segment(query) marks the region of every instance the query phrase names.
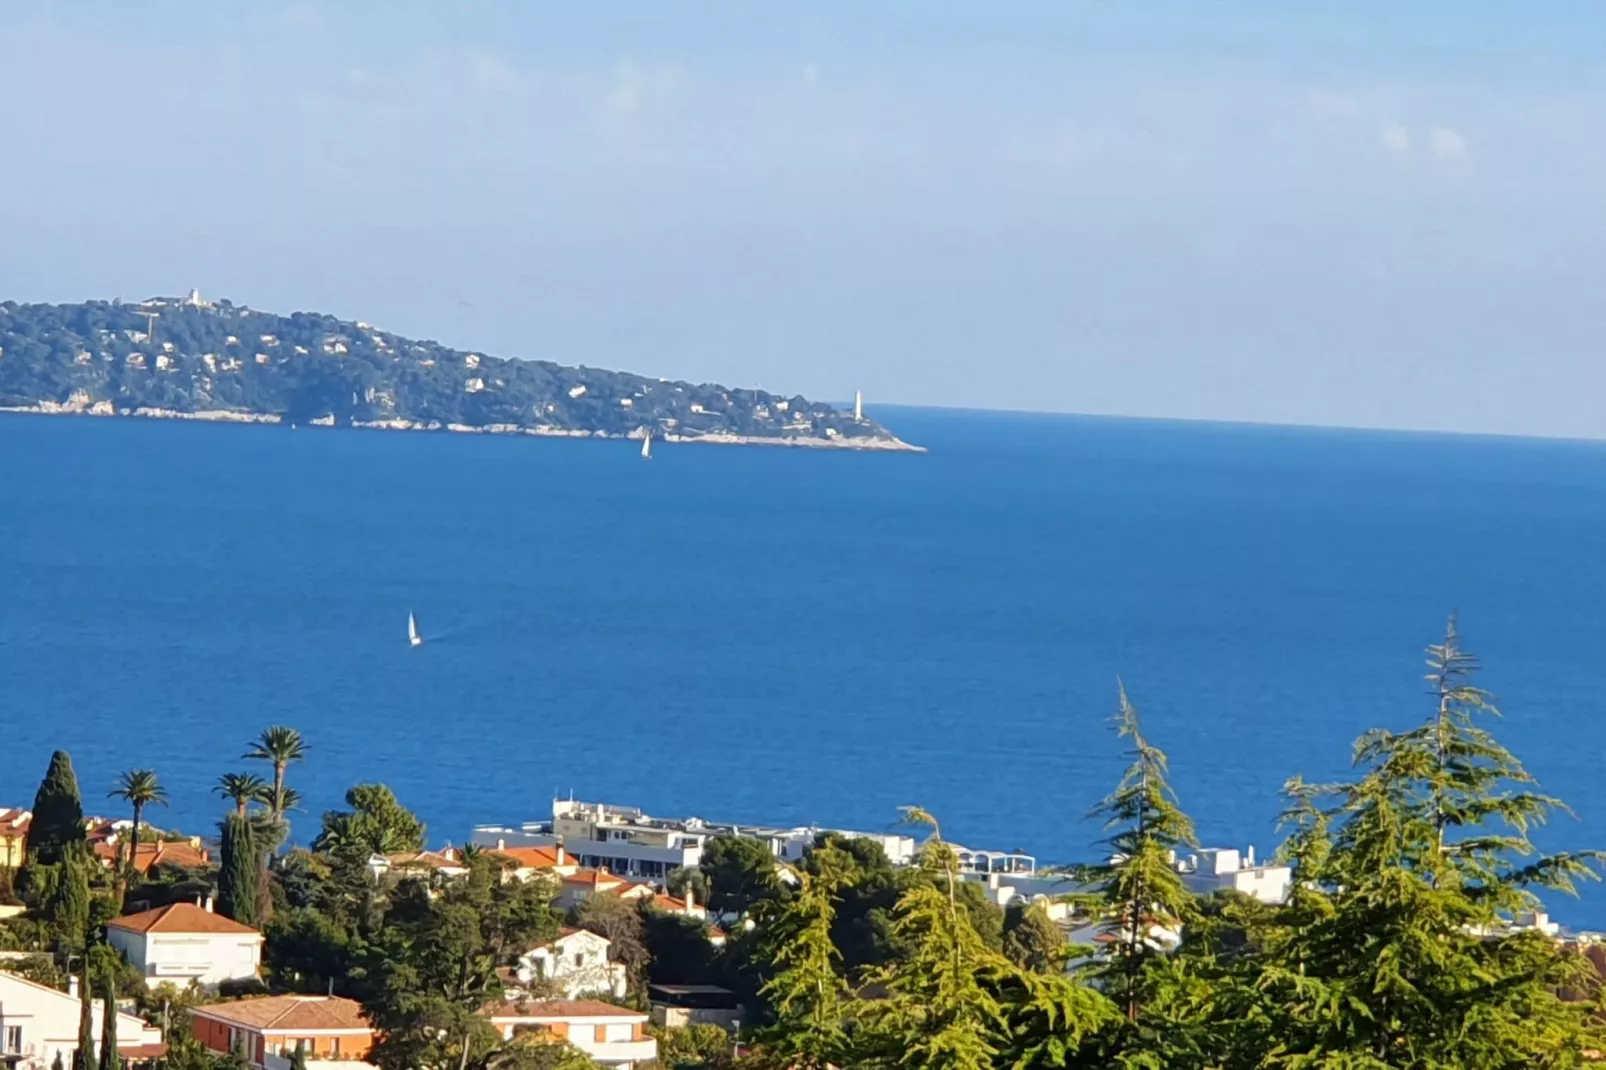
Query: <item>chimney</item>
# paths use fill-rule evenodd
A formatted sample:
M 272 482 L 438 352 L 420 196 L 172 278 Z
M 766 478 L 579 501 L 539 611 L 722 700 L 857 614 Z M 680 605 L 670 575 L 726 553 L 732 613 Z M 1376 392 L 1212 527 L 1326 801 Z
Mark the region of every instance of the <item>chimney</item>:
M 686 885 L 684 898 L 688 914 L 693 914 L 696 906 L 695 891 L 694 885 L 689 882 Z
M 203 906 L 206 912 L 210 913 L 214 913 L 214 897 L 209 893 L 205 898 Z
M 1255 864 L 1255 854 L 1254 847 L 1251 843 L 1246 850 L 1246 855 L 1245 868 L 1254 868 Z
M 567 865 L 566 853 L 562 844 L 557 844 L 557 860 L 559 865 Z
M 506 843 L 505 838 L 499 838 L 496 842 L 496 850 L 503 851 L 506 849 Z
M 77 998 L 79 994 L 79 978 L 75 975 L 69 975 L 67 979 L 67 992 L 70 997 Z

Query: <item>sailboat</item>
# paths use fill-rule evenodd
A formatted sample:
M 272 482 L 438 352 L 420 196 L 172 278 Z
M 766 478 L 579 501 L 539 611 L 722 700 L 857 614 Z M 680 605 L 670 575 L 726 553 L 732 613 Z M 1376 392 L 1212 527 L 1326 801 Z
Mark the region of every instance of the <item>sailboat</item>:
M 408 621 L 408 634 L 410 646 L 417 647 L 423 645 L 423 640 L 417 627 L 414 615 L 410 611 Z
M 642 459 L 651 460 L 651 445 L 652 439 L 651 430 L 646 431 L 641 452 Z

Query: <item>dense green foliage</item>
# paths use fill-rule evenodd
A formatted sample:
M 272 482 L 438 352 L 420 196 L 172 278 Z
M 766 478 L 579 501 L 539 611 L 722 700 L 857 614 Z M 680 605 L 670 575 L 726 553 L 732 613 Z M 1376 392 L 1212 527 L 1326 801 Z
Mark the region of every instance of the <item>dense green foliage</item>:
M 726 434 L 761 437 L 890 438 L 881 426 L 818 402 L 759 391 L 660 380 L 632 374 L 532 360 L 507 360 L 461 351 L 312 312 L 280 316 L 222 302 L 203 308 L 167 298 L 138 305 L 98 302 L 67 305 L 0 303 L 0 406 L 109 401 L 117 410 L 227 411 L 275 415 L 296 423 L 331 418 L 340 423 L 405 420 L 424 425 L 504 426 L 625 435 L 647 428 L 683 435 Z
M 26 838 L 26 856 L 29 865 L 52 865 L 60 863 L 69 845 L 82 843 L 86 840 L 80 793 L 70 756 L 64 751 L 56 751 L 52 756 L 48 769 L 36 793 L 32 810 L 33 815 Z
M 351 810 L 325 812 L 322 829 L 312 846 L 315 851 L 328 851 L 358 849 L 381 856 L 421 850 L 425 841 L 425 826 L 419 819 L 399 803 L 391 790 L 384 784 L 359 784 L 347 791 L 345 799 Z

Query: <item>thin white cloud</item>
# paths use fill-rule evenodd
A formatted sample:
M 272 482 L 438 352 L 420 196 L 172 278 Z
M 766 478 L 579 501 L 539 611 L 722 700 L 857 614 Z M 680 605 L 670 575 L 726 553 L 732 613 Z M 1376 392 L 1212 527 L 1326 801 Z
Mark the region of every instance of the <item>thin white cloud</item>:
M 1411 152 L 1411 139 L 1408 129 L 1402 124 L 1395 122 L 1385 123 L 1380 132 L 1380 140 L 1383 147 L 1391 153 L 1403 155 Z
M 1429 146 L 1435 156 L 1446 159 L 1462 159 L 1468 155 L 1469 149 L 1466 137 L 1457 131 L 1446 127 L 1436 127 L 1429 134 Z
M 819 81 L 820 73 L 818 66 L 814 64 L 808 64 L 802 68 L 802 77 L 805 83 L 810 84 L 815 84 Z

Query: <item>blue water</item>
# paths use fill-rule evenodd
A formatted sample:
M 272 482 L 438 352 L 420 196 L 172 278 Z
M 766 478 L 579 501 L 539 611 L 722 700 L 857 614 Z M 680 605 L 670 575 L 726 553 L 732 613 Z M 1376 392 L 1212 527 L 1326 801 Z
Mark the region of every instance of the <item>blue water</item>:
M 1498 732 L 1579 815 L 1548 830 L 1550 844 L 1606 844 L 1603 696 L 1606 692 L 1606 447 L 1587 444 L 901 410 L 885 418 L 929 456 L 666 446 L 643 464 L 634 444 L 0 416 L 0 805 L 28 805 L 53 747 L 70 749 L 92 808 L 123 768 L 155 766 L 173 796 L 159 822 L 210 832 L 223 807 L 209 789 L 261 727 L 283 721 L 304 731 L 312 754 L 291 776 L 308 803 L 296 833 L 304 841 L 353 781 L 384 780 L 427 819 L 434 841 L 462 841 L 473 823 L 544 817 L 554 791 L 710 818 L 888 828 L 905 802 L 935 810 L 951 839 L 1062 860 L 1087 857 L 1098 831 L 1082 819 L 1122 764 L 1107 726 L 1120 673 L 1171 760 L 1178 792 L 1208 843 L 1271 848 L 1283 779 L 1342 774 L 1353 737 L 1372 725 L 1408 726 L 1427 713 L 1420 654 L 1453 607 L 1507 714 Z M 1572 924 L 1606 925 L 1606 892 L 1556 908 Z M 430 642 L 412 651 L 403 637 L 412 610 Z

